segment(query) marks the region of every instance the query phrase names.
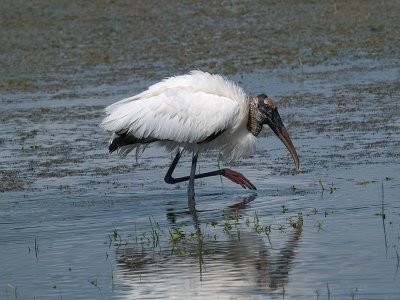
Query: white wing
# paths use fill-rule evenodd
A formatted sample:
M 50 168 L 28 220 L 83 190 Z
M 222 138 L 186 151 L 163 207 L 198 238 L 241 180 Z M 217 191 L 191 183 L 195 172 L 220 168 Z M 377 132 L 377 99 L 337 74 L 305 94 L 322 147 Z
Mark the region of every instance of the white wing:
M 123 100 L 110 106 L 106 110 L 109 114 L 103 121 L 101 125 L 109 131 L 118 132 L 122 130 L 128 130 L 128 133 L 138 138 L 145 138 L 152 137 L 161 140 L 165 140 L 174 141 L 180 143 L 197 143 L 203 141 L 209 136 L 220 132 L 234 125 L 240 110 L 240 104 L 230 98 L 192 89 L 188 87 L 174 87 L 163 89 L 157 93 L 152 92 L 148 98 L 134 98 Z
M 107 116 L 100 125 L 105 129 L 114 132 L 126 132 L 138 139 L 143 139 L 144 143 L 159 140 L 169 151 L 179 146 L 192 151 L 204 151 L 210 149 L 220 149 L 228 161 L 254 152 L 256 139 L 247 129 L 248 109 L 248 98 L 242 89 L 234 83 L 219 75 L 212 75 L 208 73 L 199 71 L 193 71 L 188 74 L 168 78 L 151 86 L 145 91 L 137 95 L 122 100 L 111 105 L 106 108 Z M 118 152 L 122 157 L 142 144 L 139 140 L 138 143 L 119 147 Z M 223 131 L 225 131 L 209 143 L 201 143 L 209 137 L 214 137 Z M 119 136 L 113 134 L 110 143 Z

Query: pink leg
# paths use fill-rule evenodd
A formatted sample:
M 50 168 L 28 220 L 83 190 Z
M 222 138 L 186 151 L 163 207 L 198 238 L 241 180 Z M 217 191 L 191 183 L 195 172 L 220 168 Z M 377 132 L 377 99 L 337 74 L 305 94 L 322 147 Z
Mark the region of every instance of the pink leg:
M 227 168 L 224 169 L 223 177 L 224 176 L 233 182 L 240 185 L 244 188 L 247 188 L 252 190 L 256 190 L 256 188 L 244 175 L 240 173 Z

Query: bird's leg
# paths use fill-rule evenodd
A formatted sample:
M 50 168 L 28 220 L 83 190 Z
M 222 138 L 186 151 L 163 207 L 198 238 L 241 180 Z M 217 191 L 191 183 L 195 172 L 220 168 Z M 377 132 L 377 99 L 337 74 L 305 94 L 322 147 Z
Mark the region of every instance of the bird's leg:
M 194 175 L 194 179 L 209 177 L 218 175 L 223 176 L 227 178 L 233 182 L 240 185 L 244 188 L 247 188 L 252 190 L 256 190 L 256 188 L 244 175 L 240 173 L 227 168 L 218 170 Z M 181 157 L 183 150 L 179 150 L 166 174 L 164 179 L 166 183 L 170 184 L 174 184 L 190 180 L 190 176 L 186 176 L 177 178 L 172 178 L 172 174 L 175 169 L 178 162 Z M 196 161 L 197 163 L 197 156 Z
M 178 162 L 182 155 L 183 151 L 182 149 L 179 149 L 173 161 L 166 174 L 164 178 L 164 181 L 169 184 L 173 184 L 188 180 L 189 178 L 188 176 L 187 179 L 181 180 L 180 179 L 182 178 L 178 178 L 176 179 L 172 177 L 172 174 L 175 169 Z
M 196 174 L 195 175 L 197 162 L 198 154 L 196 153 L 193 154 L 191 170 L 189 179 L 188 190 L 188 197 L 189 205 L 192 203 L 194 203 L 194 182 Z

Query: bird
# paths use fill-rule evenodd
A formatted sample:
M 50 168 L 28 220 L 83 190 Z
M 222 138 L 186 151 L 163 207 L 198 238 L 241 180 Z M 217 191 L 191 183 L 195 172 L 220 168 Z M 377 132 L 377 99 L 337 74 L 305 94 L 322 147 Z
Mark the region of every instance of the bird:
M 300 162 L 295 148 L 278 112 L 277 104 L 265 94 L 260 94 L 256 96 L 248 96 L 243 89 L 236 83 L 219 74 L 212 74 L 198 70 L 194 70 L 186 74 L 168 77 L 150 86 L 145 91 L 112 104 L 105 108 L 106 115 L 100 125 L 105 130 L 112 133 L 108 148 L 110 153 L 116 151 L 122 158 L 133 150 L 138 154 L 141 148 L 153 144 L 163 145 L 168 152 L 177 152 L 164 178 L 166 184 L 174 184 L 189 181 L 187 190 L 189 199 L 194 199 L 194 179 L 216 176 L 223 176 L 246 189 L 256 190 L 255 186 L 243 174 L 228 168 L 219 169 L 214 171 L 196 174 L 196 167 L 199 154 L 212 150 L 218 150 L 223 159 L 228 163 L 251 155 L 255 153 L 257 139 L 264 125 L 268 125 L 286 147 L 291 155 L 297 171 L 300 171 Z M 174 178 L 173 173 L 180 159 L 185 152 L 192 153 L 191 168 L 189 176 Z

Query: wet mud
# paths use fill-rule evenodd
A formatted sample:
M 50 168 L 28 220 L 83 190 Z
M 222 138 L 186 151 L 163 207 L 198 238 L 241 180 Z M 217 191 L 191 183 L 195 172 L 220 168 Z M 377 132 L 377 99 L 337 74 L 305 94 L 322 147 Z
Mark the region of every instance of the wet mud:
M 326 2 L 290 1 L 253 1 L 249 2 L 229 1 L 211 1 L 207 3 L 195 3 L 191 1 L 182 1 L 160 5 L 156 1 L 136 2 L 118 1 L 62 2 L 22 1 L 2 1 L 0 30 L 2 59 L 0 63 L 1 87 L 3 91 L 54 91 L 103 84 L 118 84 L 138 78 L 150 78 L 155 80 L 172 74 L 179 74 L 195 68 L 226 74 L 249 72 L 255 69 L 285 68 L 299 65 L 346 64 L 355 60 L 398 59 L 399 29 L 398 17 L 400 10 L 397 1 L 359 1 L 330 3 Z
M 398 129 L 399 101 L 399 87 L 398 75 L 390 73 L 390 78 L 385 78 L 387 69 L 398 74 L 399 24 L 397 20 L 400 9 L 396 1 L 364 1 L 348 3 L 276 2 L 267 3 L 254 1 L 250 3 L 216 2 L 209 6 L 189 1 L 166 5 L 157 5 L 151 1 L 144 3 L 118 1 L 90 2 L 29 2 L 8 1 L 2 4 L 1 21 L 2 56 L 0 72 L 3 108 L 0 112 L 0 120 L 4 127 L 1 143 L 4 157 L 26 157 L 16 161 L 5 159 L 4 163 L 19 168 L 20 179 L 26 183 L 12 186 L 15 180 L 9 180 L 7 190 L 28 188 L 35 177 L 63 177 L 81 172 L 79 166 L 84 159 L 81 154 L 104 148 L 106 137 L 95 127 L 102 117 L 102 108 L 112 100 L 140 91 L 150 82 L 196 68 L 228 75 L 242 74 L 244 88 L 252 93 L 252 86 L 245 75 L 255 70 L 261 71 L 263 90 L 268 89 L 269 72 L 283 81 L 308 81 L 329 82 L 329 90 L 279 92 L 280 106 L 293 110 L 285 118 L 297 136 L 313 132 L 318 135 L 357 134 L 380 131 L 390 133 Z M 365 145 L 365 152 L 356 152 L 358 156 L 384 155 L 390 158 L 398 157 L 398 141 L 388 139 L 381 142 L 380 146 L 392 149 L 379 154 L 371 153 L 371 144 Z M 344 82 L 342 78 L 373 72 L 379 75 L 372 81 Z M 343 155 L 352 143 L 344 143 L 335 150 Z M 323 65 L 322 71 L 311 66 Z M 342 164 L 350 161 L 347 155 Z

